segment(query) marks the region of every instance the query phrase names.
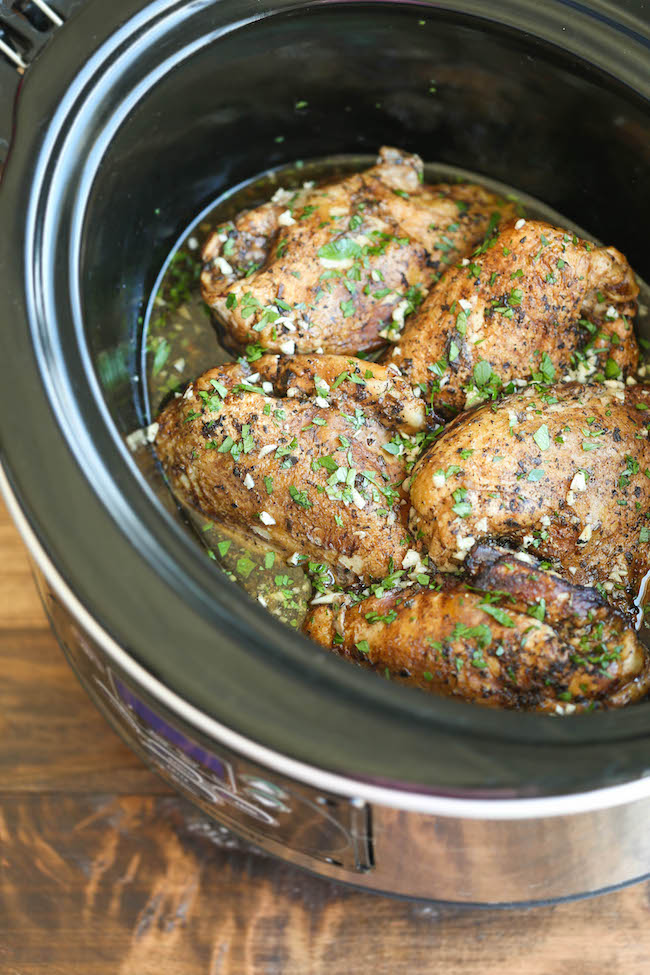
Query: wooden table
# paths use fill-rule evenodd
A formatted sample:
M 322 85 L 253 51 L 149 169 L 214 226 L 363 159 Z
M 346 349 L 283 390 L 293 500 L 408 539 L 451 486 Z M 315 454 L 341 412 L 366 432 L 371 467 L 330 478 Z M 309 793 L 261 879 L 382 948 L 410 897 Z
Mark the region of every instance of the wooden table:
M 5 975 L 292 975 L 387 975 L 419 973 L 471 975 L 641 975 L 650 972 L 650 885 L 646 883 L 595 899 L 549 907 L 504 912 L 407 902 L 361 893 L 312 877 L 254 851 L 175 796 L 126 749 L 84 695 L 49 630 L 32 582 L 23 546 L 4 509 L 0 507 L 0 974 Z

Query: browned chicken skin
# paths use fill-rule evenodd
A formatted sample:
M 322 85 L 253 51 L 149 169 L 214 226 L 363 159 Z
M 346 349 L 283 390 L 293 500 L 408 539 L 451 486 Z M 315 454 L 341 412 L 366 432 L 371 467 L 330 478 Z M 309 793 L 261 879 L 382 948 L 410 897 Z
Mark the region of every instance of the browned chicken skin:
M 461 416 L 449 424 L 415 468 L 411 482 L 412 531 L 422 539 L 439 570 L 459 570 L 474 542 L 485 538 L 502 539 L 556 563 L 566 577 L 579 584 L 601 587 L 613 603 L 629 613 L 649 565 L 650 453 L 647 422 L 650 405 L 650 387 L 612 382 L 587 386 L 572 383 L 538 388 L 534 386 Z
M 370 595 L 355 604 L 348 595 L 335 605 L 314 607 L 303 626 L 306 634 L 327 648 L 407 684 L 491 706 L 561 713 L 598 707 L 619 707 L 638 699 L 650 690 L 650 660 L 632 628 L 593 590 L 575 586 L 517 556 L 484 548 L 475 555 L 471 585 L 451 576 L 439 576 L 427 587 L 417 584 L 401 589 L 395 575 L 381 595 Z
M 401 484 L 406 474 L 406 449 L 424 438 L 425 410 L 408 385 L 380 365 L 346 357 L 295 356 L 290 359 L 264 355 L 252 366 L 232 363 L 210 370 L 189 386 L 184 396 L 173 400 L 159 415 L 156 449 L 173 491 L 183 501 L 213 520 L 221 519 L 264 537 L 285 557 L 297 552 L 332 564 L 339 573 L 351 572 L 361 577 L 384 575 L 392 558 L 400 563 L 408 543 L 407 521 L 409 506 Z
M 527 379 L 536 374 L 561 380 L 571 367 L 574 354 L 583 349 L 582 375 L 600 373 L 603 379 L 634 373 L 638 363 L 638 348 L 632 325 L 639 289 L 632 271 L 624 256 L 614 248 L 601 248 L 541 221 L 519 219 L 505 226 L 466 262 L 449 268 L 415 314 L 409 318 L 397 346 L 385 355 L 385 361 L 394 362 L 412 383 L 422 383 L 437 408 L 452 414 L 475 404 L 513 379 Z
M 424 185 L 421 158 L 384 147 L 374 167 L 323 186 L 278 191 L 270 202 L 243 213 L 211 234 L 203 250 L 202 295 L 219 320 L 227 348 L 283 353 L 221 366 L 204 374 L 160 413 L 156 448 L 174 493 L 205 516 L 259 535 L 285 558 L 296 555 L 330 567 L 320 579 L 303 631 L 323 646 L 401 682 L 490 706 L 561 714 L 630 704 L 650 692 L 650 657 L 633 630 L 650 547 L 650 387 L 623 383 L 639 364 L 633 326 L 639 288 L 626 258 L 613 247 L 600 247 L 544 222 L 519 218 L 514 205 L 473 184 Z M 391 342 L 381 365 L 353 358 Z M 442 431 L 438 418 L 462 413 Z M 357 578 L 357 590 L 337 591 Z
M 423 165 L 420 157 L 383 147 L 376 167 L 320 187 L 304 189 L 293 195 L 283 190 L 269 203 L 239 216 L 233 223 L 219 228 L 207 241 L 203 253 L 205 265 L 201 280 L 203 297 L 224 325 L 226 344 L 235 349 L 257 342 L 270 351 L 352 353 L 379 348 L 393 330 L 399 331 L 406 315 L 418 305 L 439 270 L 476 246 L 499 221 L 514 217 L 514 206 L 481 187 L 467 184 L 427 186 L 422 183 Z

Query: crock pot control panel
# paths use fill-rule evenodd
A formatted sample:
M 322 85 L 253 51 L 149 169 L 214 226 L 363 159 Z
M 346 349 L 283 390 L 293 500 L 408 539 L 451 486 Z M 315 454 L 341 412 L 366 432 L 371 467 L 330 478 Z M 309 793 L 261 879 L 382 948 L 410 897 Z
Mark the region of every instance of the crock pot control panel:
M 143 691 L 130 683 L 110 665 L 104 652 L 52 592 L 40 573 L 35 569 L 36 582 L 51 623 L 74 669 L 95 702 L 131 747 L 164 778 L 217 821 L 258 846 L 306 865 L 315 860 L 344 872 L 367 873 L 373 866 L 370 808 L 363 800 L 351 799 L 308 787 L 249 761 L 224 746 L 199 741 L 190 730 L 158 704 L 146 699 Z

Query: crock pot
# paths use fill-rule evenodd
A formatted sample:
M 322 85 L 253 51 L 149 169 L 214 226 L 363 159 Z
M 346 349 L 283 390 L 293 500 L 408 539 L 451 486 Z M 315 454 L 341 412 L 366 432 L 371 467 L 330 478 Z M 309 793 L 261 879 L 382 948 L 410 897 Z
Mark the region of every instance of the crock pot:
M 271 617 L 203 557 L 153 464 L 140 464 L 124 443 L 128 433 L 147 424 L 140 371 L 143 311 L 161 266 L 181 233 L 222 191 L 272 166 L 331 153 L 371 153 L 386 143 L 498 179 L 535 196 L 625 253 L 641 276 L 650 277 L 648 167 L 650 152 L 650 18 L 643 3 L 598 0 L 386 2 L 263 0 L 88 0 L 62 25 L 23 73 L 0 196 L 0 291 L 3 364 L 0 398 L 3 493 L 32 556 L 41 593 L 56 634 L 85 688 L 125 740 L 165 778 L 217 820 L 279 856 L 328 877 L 380 891 L 449 901 L 500 904 L 542 901 L 592 893 L 650 873 L 650 705 L 564 718 L 495 711 L 389 684 L 328 654 Z M 296 101 L 308 101 L 309 112 L 295 112 Z

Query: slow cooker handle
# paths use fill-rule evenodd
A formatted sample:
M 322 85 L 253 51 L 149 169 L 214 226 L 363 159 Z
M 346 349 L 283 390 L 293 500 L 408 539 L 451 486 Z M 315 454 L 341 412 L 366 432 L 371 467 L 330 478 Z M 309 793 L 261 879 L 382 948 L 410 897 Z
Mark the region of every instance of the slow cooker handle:
M 78 0 L 53 0 L 55 7 L 47 0 L 0 0 L 0 176 L 2 175 L 3 165 L 9 150 L 17 95 L 19 91 L 22 77 L 56 30 L 63 25 L 70 11 L 78 4 Z
M 50 37 L 53 30 L 63 25 L 65 19 L 45 0 L 15 0 L 8 2 L 0 1 L 0 58 L 8 61 L 19 74 L 23 73 Z

